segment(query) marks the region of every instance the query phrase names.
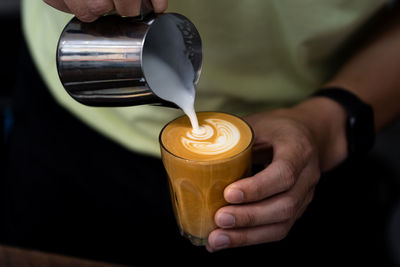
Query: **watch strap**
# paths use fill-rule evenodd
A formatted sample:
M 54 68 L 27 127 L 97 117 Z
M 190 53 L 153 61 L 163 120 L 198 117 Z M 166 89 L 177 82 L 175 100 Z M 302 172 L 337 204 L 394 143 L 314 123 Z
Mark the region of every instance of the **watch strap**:
M 363 101 L 357 96 L 351 92 L 342 88 L 334 87 L 320 89 L 311 96 L 314 97 L 326 97 L 331 99 L 340 104 L 347 112 L 346 127 L 346 134 L 348 150 L 348 158 L 357 158 L 366 154 L 371 150 L 374 144 L 375 140 L 374 117 L 373 107 Z

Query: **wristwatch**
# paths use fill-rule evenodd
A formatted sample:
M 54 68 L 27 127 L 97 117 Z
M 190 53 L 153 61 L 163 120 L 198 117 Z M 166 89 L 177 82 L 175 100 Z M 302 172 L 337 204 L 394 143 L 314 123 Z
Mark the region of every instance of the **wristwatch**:
M 351 92 L 342 88 L 334 87 L 320 89 L 310 96 L 315 97 L 326 97 L 335 101 L 345 108 L 347 113 L 346 128 L 346 133 L 348 152 L 348 159 L 352 159 L 361 157 L 367 154 L 373 147 L 375 140 L 374 117 L 373 108 L 368 104 L 364 102 L 357 96 Z

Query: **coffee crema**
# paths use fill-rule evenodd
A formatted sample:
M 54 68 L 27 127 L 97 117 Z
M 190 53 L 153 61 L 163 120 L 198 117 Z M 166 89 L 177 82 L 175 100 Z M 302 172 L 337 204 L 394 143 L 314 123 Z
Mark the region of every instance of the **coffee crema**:
M 252 140 L 252 133 L 250 127 L 242 120 L 232 115 L 226 113 L 206 112 L 198 112 L 197 116 L 200 128 L 196 130 L 192 128 L 190 121 L 187 116 L 183 116 L 171 122 L 164 128 L 161 142 L 169 152 L 177 156 L 185 159 L 201 161 L 208 161 L 228 158 L 237 154 L 246 149 L 250 144 Z

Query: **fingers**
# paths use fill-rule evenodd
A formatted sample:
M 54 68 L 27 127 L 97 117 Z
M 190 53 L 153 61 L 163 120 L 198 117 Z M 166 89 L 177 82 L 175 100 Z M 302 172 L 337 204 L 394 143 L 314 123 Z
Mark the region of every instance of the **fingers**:
M 211 252 L 228 247 L 234 247 L 276 241 L 283 239 L 288 233 L 294 223 L 303 213 L 313 198 L 315 188 L 319 179 L 319 175 L 314 166 L 310 165 L 303 170 L 296 184 L 292 189 L 263 200 L 247 204 L 237 205 L 230 205 L 223 207 L 216 212 L 215 217 L 215 222 L 220 229 L 213 231 L 209 237 L 209 245 L 207 249 Z
M 270 242 L 274 242 L 282 240 L 287 236 L 295 221 L 302 215 L 313 198 L 314 190 L 312 190 L 306 197 L 301 207 L 294 211 L 292 218 L 275 223 L 255 226 L 251 226 L 244 228 L 233 228 L 229 229 L 223 228 L 217 229 L 210 233 L 208 240 L 208 244 L 206 248 L 210 253 L 221 249 L 228 248 L 245 246 Z M 281 218 L 284 218 L 288 215 L 285 215 Z M 290 212 L 285 214 L 290 214 Z
M 245 246 L 263 243 L 280 241 L 287 236 L 295 221 L 303 214 L 314 195 L 314 189 L 312 189 L 306 197 L 303 203 L 297 210 L 293 210 L 293 215 L 290 219 L 275 223 L 244 228 L 222 229 L 217 229 L 210 233 L 208 240 L 208 244 L 206 248 L 210 253 L 221 249 L 228 248 Z M 292 213 L 290 212 L 286 214 Z
M 101 16 L 113 10 L 114 10 L 114 3 L 110 0 L 89 0 L 85 1 L 79 0 L 65 0 L 65 3 L 71 12 L 80 20 L 84 22 L 91 22 L 95 20 Z
M 139 0 L 114 0 L 115 9 L 119 15 L 124 16 L 131 17 L 140 15 L 141 1 Z
M 289 220 L 294 217 L 295 214 L 299 204 L 296 198 L 291 196 L 281 196 L 277 197 L 269 198 L 259 202 L 243 205 L 232 205 L 226 206 L 218 210 L 215 215 L 215 221 L 217 225 L 222 228 L 233 228 L 250 227 L 277 223 Z
M 114 0 L 114 5 L 116 10 L 119 15 L 129 17 L 136 16 L 140 15 L 142 1 L 140 0 Z M 164 12 L 167 8 L 168 4 L 168 0 L 151 0 L 153 7 L 155 13 L 160 13 Z
M 152 0 L 152 2 L 155 14 L 156 13 L 160 13 L 165 12 L 168 6 L 168 0 Z
M 312 199 L 314 190 L 320 176 L 318 148 L 315 143 L 315 138 L 309 128 L 301 122 L 287 115 L 287 111 L 282 110 L 274 113 L 256 115 L 247 119 L 253 127 L 256 134 L 255 147 L 261 163 L 270 163 L 265 169 L 251 177 L 241 179 L 227 186 L 224 191 L 224 197 L 228 203 L 236 204 L 223 207 L 215 213 L 215 222 L 219 228 L 210 233 L 208 250 L 213 251 L 227 247 L 233 247 L 277 241 L 285 237 L 294 223 L 303 213 Z
M 319 174 L 318 163 L 318 158 L 313 146 L 306 135 L 301 132 L 301 134 L 293 133 L 287 136 L 283 135 L 277 138 L 272 145 L 273 149 L 273 161 L 264 170 L 251 177 L 239 180 L 226 187 L 224 192 L 224 196 L 227 202 L 236 204 L 257 201 L 264 199 L 271 196 L 288 190 L 295 185 L 300 174 L 306 166 L 311 164 Z
M 68 13 L 72 13 L 70 9 L 68 7 L 64 1 L 65 0 L 43 0 L 45 3 L 58 10 Z
M 80 20 L 84 22 L 91 22 L 97 19 L 101 16 L 105 14 L 115 10 L 119 15 L 128 17 L 140 15 L 141 6 L 142 2 L 141 0 L 85 0 L 87 1 L 79 0 L 42 0 L 47 4 L 61 11 L 65 12 L 72 13 Z M 152 0 L 152 4 L 155 12 L 160 13 L 164 12 L 167 8 L 168 4 L 168 0 Z
M 227 202 L 237 204 L 258 201 L 279 193 L 290 189 L 295 184 L 298 170 L 293 168 L 290 163 L 280 160 L 274 161 L 266 168 L 252 177 L 245 178 L 237 181 L 226 187 L 224 191 L 224 196 Z
M 230 205 L 220 208 L 215 215 L 215 223 L 222 228 L 236 228 L 251 227 L 270 224 L 280 223 L 289 220 L 296 220 L 299 212 L 303 207 L 308 205 L 312 200 L 315 187 L 319 178 L 318 173 L 314 176 L 308 172 L 305 172 L 305 176 L 301 179 L 301 183 L 290 191 L 254 203 L 239 205 Z
M 235 247 L 244 246 L 262 243 L 278 241 L 286 237 L 293 223 L 288 221 L 287 222 L 275 224 L 261 226 L 243 229 L 232 229 L 228 230 L 222 229 L 218 229 L 212 232 L 209 236 L 208 241 L 209 245 L 206 246 L 207 250 L 211 252 L 230 247 Z
M 84 1 L 80 0 L 43 0 L 48 4 L 57 9 L 66 12 L 73 13 L 79 19 L 84 22 L 91 22 L 97 19 L 101 16 L 105 14 L 115 10 L 119 15 L 124 16 L 131 17 L 140 15 L 141 6 L 142 2 L 141 0 L 88 0 Z M 167 7 L 167 0 L 152 0 L 153 8 L 156 13 L 160 13 L 165 11 Z

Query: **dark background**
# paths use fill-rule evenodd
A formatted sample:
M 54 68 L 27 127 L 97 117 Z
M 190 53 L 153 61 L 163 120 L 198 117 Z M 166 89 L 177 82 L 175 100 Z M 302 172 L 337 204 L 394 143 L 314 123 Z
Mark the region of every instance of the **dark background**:
M 386 129 L 378 135 L 375 147 L 369 158 L 359 164 L 350 172 L 346 172 L 346 166 L 324 176 L 317 190 L 313 203 L 308 211 L 295 227 L 293 235 L 297 237 L 300 246 L 308 246 L 310 242 L 323 243 L 330 239 L 334 242 L 336 246 L 351 247 L 363 249 L 363 245 L 357 244 L 357 240 L 372 248 L 365 253 L 375 250 L 380 260 L 379 266 L 400 266 L 400 121 Z M 19 12 L 19 0 L 0 0 L 0 22 L 3 27 L 3 37 L 0 43 L 0 50 L 3 57 L 2 63 L 0 91 L 0 136 L 1 144 L 0 151 L 3 152 L 8 130 L 12 122 L 12 115 L 10 111 L 13 89 L 16 83 L 17 73 L 21 66 L 18 59 L 23 38 L 21 28 Z M 307 229 L 314 226 L 317 232 L 321 230 L 321 236 L 309 238 L 305 232 L 296 232 L 296 228 L 302 228 Z M 6 168 L 6 161 L 4 153 L 0 153 L 0 175 Z M 352 236 L 347 240 L 343 238 L 343 229 Z M 320 215 L 313 221 L 313 213 Z M 312 225 L 307 227 L 303 225 L 312 221 Z M 282 244 L 282 249 L 285 249 L 285 240 Z M 0 244 L 4 241 L 0 236 Z M 362 252 L 356 255 L 363 256 Z M 332 228 L 326 230 L 325 226 Z M 333 249 L 334 245 L 328 248 Z M 344 176 L 340 174 L 348 173 Z
M 3 129 L 0 133 L 1 146 L 4 144 L 6 132 L 5 128 L 8 129 L 11 123 L 10 109 L 12 92 L 16 82 L 16 74 L 18 70 L 18 56 L 22 39 L 22 33 L 19 12 L 20 0 L 0 0 L 0 22 L 2 26 L 3 36 L 0 43 L 0 49 L 2 56 L 2 66 L 0 74 L 1 81 L 0 88 L 0 122 Z M 0 165 L 4 171 L 3 165 L 5 162 L 3 153 L 0 154 L 1 158 Z M 0 150 L 4 151 L 3 145 Z

